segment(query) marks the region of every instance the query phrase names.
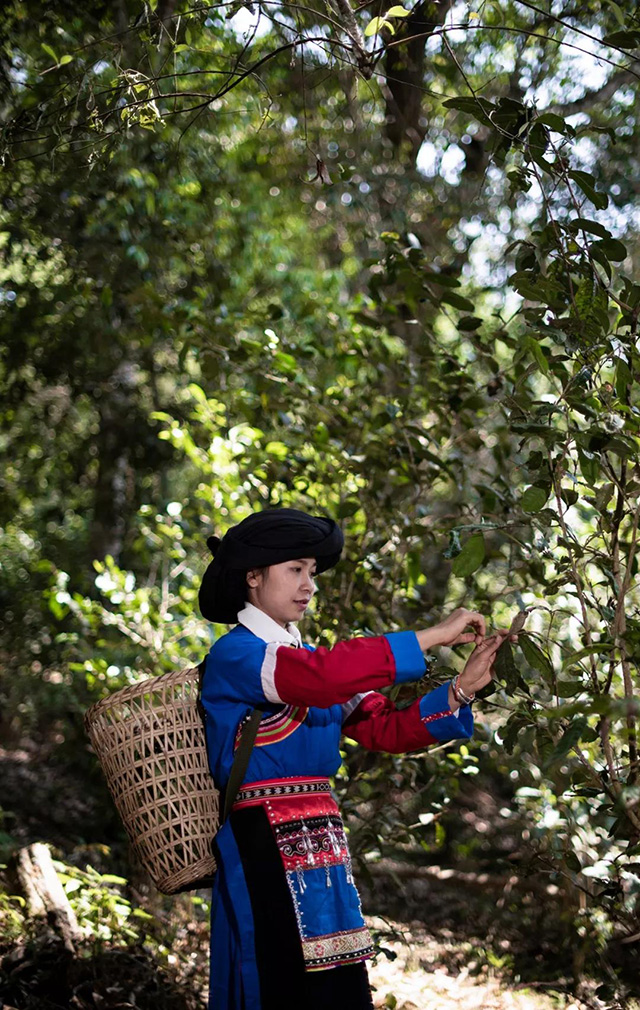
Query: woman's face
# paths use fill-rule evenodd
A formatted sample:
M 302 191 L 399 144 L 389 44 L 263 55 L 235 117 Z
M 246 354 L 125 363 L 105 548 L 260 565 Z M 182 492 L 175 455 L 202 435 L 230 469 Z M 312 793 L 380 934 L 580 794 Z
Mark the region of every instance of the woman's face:
M 267 614 L 284 627 L 287 623 L 298 621 L 303 616 L 316 589 L 313 577 L 316 571 L 316 562 L 314 558 L 303 558 L 298 560 L 284 562 L 270 566 L 262 572 L 251 571 L 247 573 L 247 581 L 249 588 L 249 601 Z

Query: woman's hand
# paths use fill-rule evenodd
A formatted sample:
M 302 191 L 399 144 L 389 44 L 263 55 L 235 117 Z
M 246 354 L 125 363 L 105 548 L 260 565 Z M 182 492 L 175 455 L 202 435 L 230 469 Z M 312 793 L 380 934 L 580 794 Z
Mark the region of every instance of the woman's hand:
M 476 648 L 467 661 L 458 681 L 459 687 L 465 695 L 471 695 L 480 690 L 489 683 L 495 671 L 494 662 L 498 650 L 509 634 L 509 630 L 499 630 L 482 641 Z M 517 640 L 517 635 L 512 635 L 511 640 Z
M 450 646 L 474 642 L 478 645 L 482 642 L 486 633 L 486 626 L 484 617 L 479 613 L 463 608 L 458 608 L 436 625 L 430 629 L 431 639 L 429 644 L 434 646 L 441 645 Z M 470 624 L 475 628 L 475 632 L 464 632 Z
M 421 649 L 425 651 L 440 645 L 450 646 L 474 642 L 477 646 L 482 643 L 486 634 L 486 626 L 485 619 L 480 613 L 463 608 L 458 608 L 439 623 L 428 629 L 417 631 L 416 635 Z M 494 633 L 503 636 L 510 633 L 504 630 L 500 630 Z M 470 625 L 474 627 L 475 631 L 465 632 L 465 629 Z M 511 641 L 517 641 L 517 634 L 511 634 Z

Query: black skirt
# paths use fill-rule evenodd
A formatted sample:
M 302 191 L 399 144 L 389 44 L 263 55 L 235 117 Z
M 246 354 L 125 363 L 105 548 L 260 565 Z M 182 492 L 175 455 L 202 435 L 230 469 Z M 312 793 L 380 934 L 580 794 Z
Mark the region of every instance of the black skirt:
M 230 819 L 242 863 L 253 912 L 256 956 L 263 1010 L 374 1010 L 365 961 L 312 972 L 305 970 L 299 933 L 285 872 L 275 839 L 264 810 L 259 806 L 231 812 Z

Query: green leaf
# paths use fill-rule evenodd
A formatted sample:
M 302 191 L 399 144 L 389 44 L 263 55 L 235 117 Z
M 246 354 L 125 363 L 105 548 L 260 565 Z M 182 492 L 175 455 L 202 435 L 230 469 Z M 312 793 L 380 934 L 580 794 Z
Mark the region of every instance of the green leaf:
M 615 485 L 612 483 L 607 483 L 596 489 L 595 500 L 595 506 L 598 511 L 603 514 L 607 512 L 607 507 L 613 496 L 615 489 Z
M 442 287 L 453 288 L 461 287 L 460 281 L 455 277 L 442 273 L 437 273 L 426 269 L 423 273 L 424 278 L 431 283 L 435 283 Z
M 549 496 L 550 490 L 549 486 L 532 485 L 525 490 L 520 499 L 521 508 L 526 512 L 536 512 L 543 508 Z
M 547 465 L 542 453 L 538 450 L 531 452 L 525 464 L 526 468 L 529 472 L 537 472 Z
M 522 270 L 515 273 L 508 278 L 509 282 L 518 293 L 523 297 L 532 301 L 546 301 L 546 293 L 544 288 L 543 279 L 539 274 Z
M 549 127 L 556 132 L 570 136 L 575 136 L 575 129 L 560 116 L 554 113 L 546 112 L 536 118 L 536 123 L 541 123 Z
M 474 99 L 461 97 L 463 98 L 451 98 L 443 100 L 442 104 L 446 107 L 458 110 L 475 112 L 477 108 L 477 105 Z
M 207 398 L 206 394 L 202 388 L 196 383 L 190 383 L 188 387 L 188 391 L 193 398 L 195 400 L 199 403 L 205 405 L 207 404 Z
M 583 450 L 578 447 L 578 457 L 580 469 L 585 482 L 592 488 L 593 488 L 600 475 L 600 463 L 598 454 L 588 452 L 587 450 Z
M 611 281 L 612 277 L 612 269 L 609 261 L 600 249 L 592 246 L 590 251 L 592 256 L 604 269 L 607 275 L 608 280 Z
M 603 226 L 599 223 L 582 217 L 578 217 L 569 222 L 568 227 L 575 231 L 580 230 L 596 235 L 601 238 L 607 238 L 611 237 L 611 233 Z
M 459 319 L 457 326 L 460 331 L 472 331 L 477 329 L 482 325 L 483 321 L 481 318 L 474 316 L 465 316 Z
M 342 501 L 338 507 L 338 518 L 341 519 L 348 518 L 354 515 L 361 506 L 360 500 L 353 498 Z
M 583 277 L 574 290 L 573 303 L 571 310 L 572 315 L 579 319 L 586 333 L 592 336 L 599 336 L 604 330 L 608 330 L 608 320 L 607 309 L 608 303 L 607 294 L 597 282 L 597 277 Z M 594 256 L 602 243 L 598 241 L 591 246 Z
M 530 335 L 525 338 L 526 346 L 528 347 L 544 374 L 549 374 L 550 367 L 549 362 L 540 344 L 540 341 Z
M 608 45 L 619 48 L 628 49 L 636 49 L 640 44 L 640 31 L 636 30 L 626 30 L 609 34 L 603 38 L 603 42 Z
M 137 907 L 132 909 L 131 914 L 132 916 L 137 917 L 143 919 L 147 921 L 153 921 L 154 916 L 142 909 Z
M 527 192 L 531 187 L 531 176 L 529 171 L 525 169 L 512 169 L 507 172 L 507 178 L 508 178 L 513 190 L 518 191 Z
M 486 404 L 485 398 L 482 395 L 474 393 L 467 397 L 460 403 L 459 410 L 478 410 L 483 408 Z
M 582 716 L 574 717 L 574 718 L 557 743 L 554 749 L 544 764 L 544 768 L 547 769 L 551 766 L 564 758 L 574 745 L 578 743 L 584 731 L 587 727 L 587 719 Z
M 564 680 L 558 679 L 555 686 L 555 692 L 556 696 L 563 699 L 573 697 L 585 691 L 585 686 L 582 681 L 574 680 Z
M 560 491 L 560 496 L 562 500 L 566 502 L 569 506 L 573 505 L 579 498 L 579 494 L 574 489 L 570 488 L 562 487 Z
M 618 358 L 616 364 L 615 386 L 617 396 L 621 401 L 625 401 L 628 388 L 632 385 L 632 374 L 626 361 L 622 358 Z
M 607 259 L 614 262 L 619 262 L 624 260 L 627 255 L 627 250 L 624 244 L 620 241 L 614 238 L 607 238 L 598 241 L 593 244 L 592 249 L 600 249 Z
M 594 645 L 588 646 L 576 652 L 570 654 L 563 660 L 562 665 L 563 670 L 570 666 L 575 664 L 584 657 L 594 654 L 604 654 L 609 652 L 615 648 L 614 642 L 602 642 Z
M 476 112 L 479 108 L 485 111 L 491 111 L 496 108 L 495 104 L 485 99 L 479 98 L 459 97 L 444 100 L 442 104 L 446 107 L 452 108 L 463 111 L 469 111 Z
M 607 451 L 612 452 L 622 458 L 626 459 L 637 458 L 637 449 L 634 443 L 629 439 L 625 439 L 621 436 L 610 439 L 607 447 Z
M 459 97 L 461 98 L 445 99 L 442 104 L 446 107 L 469 113 L 476 119 L 491 127 L 493 126 L 491 114 L 495 112 L 496 108 L 495 104 L 483 98 Z
M 521 648 L 526 660 L 532 668 L 538 670 L 546 678 L 550 680 L 553 675 L 553 668 L 549 658 L 538 646 L 528 634 L 524 632 L 520 632 L 518 636 L 518 644 Z
M 101 883 L 111 883 L 125 886 L 128 882 L 125 878 L 112 874 L 103 874 L 100 878 Z
M 440 301 L 462 311 L 469 312 L 473 312 L 475 306 L 470 300 L 460 295 L 456 292 L 446 290 L 441 296 Z
M 501 735 L 503 739 L 503 745 L 504 749 L 507 753 L 512 754 L 516 743 L 522 731 L 527 724 L 525 720 L 519 713 L 510 717 L 505 727 L 506 732 L 502 730 Z
M 386 24 L 384 17 L 374 17 L 369 23 L 365 29 L 364 35 L 368 37 L 373 35 L 379 32 L 382 27 Z
M 495 673 L 495 678 L 503 682 L 509 691 L 513 691 L 517 685 L 519 678 L 519 673 L 514 660 L 512 645 L 506 637 L 496 652 L 494 663 Z
M 585 195 L 594 205 L 598 209 L 606 209 L 609 201 L 607 195 L 596 191 L 595 187 L 596 183 L 594 176 L 582 171 L 574 170 L 568 173 L 570 179 L 574 181 Z
M 409 17 L 411 12 L 399 5 L 395 5 L 388 10 L 385 15 L 387 17 Z
M 475 571 L 481 565 L 485 555 L 485 550 L 484 539 L 482 533 L 474 533 L 466 542 L 463 546 L 461 551 L 452 562 L 452 573 L 459 577 L 466 577 Z
M 605 0 L 613 12 L 616 19 L 619 25 L 624 29 L 626 28 L 626 21 L 624 17 L 623 13 L 619 5 L 613 0 Z
M 61 58 L 58 65 L 62 66 L 66 65 L 72 62 L 74 58 L 71 54 L 64 54 Z
M 59 61 L 54 49 L 49 45 L 45 43 L 41 43 L 41 47 L 45 53 L 51 57 L 57 65 Z

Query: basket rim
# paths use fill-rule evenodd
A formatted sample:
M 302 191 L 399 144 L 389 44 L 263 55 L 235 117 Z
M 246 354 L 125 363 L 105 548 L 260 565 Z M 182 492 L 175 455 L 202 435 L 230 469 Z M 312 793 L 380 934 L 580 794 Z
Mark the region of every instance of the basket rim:
M 163 674 L 145 677 L 134 684 L 123 687 L 107 695 L 90 706 L 85 712 L 83 721 L 87 730 L 102 712 L 116 705 L 135 698 L 155 688 L 150 685 L 160 685 L 164 681 L 168 682 L 186 680 L 189 675 L 198 676 L 198 665 L 168 671 Z
M 207 889 L 211 886 L 210 879 L 214 877 L 217 871 L 217 862 L 211 853 L 188 866 L 171 872 L 161 878 L 157 873 L 154 882 L 157 889 L 166 894 L 174 894 L 183 889 L 193 890 L 199 882 L 202 888 L 205 879 Z

